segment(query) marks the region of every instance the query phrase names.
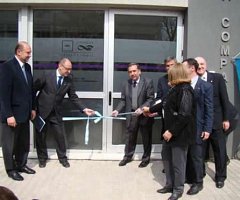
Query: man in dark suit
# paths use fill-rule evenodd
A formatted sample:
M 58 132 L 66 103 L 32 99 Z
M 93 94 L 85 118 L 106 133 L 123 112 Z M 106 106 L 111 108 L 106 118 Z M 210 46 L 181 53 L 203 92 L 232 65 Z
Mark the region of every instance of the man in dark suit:
M 139 165 L 140 168 L 145 167 L 149 164 L 150 160 L 151 151 L 152 143 L 152 132 L 153 118 L 149 118 L 142 115 L 142 107 L 146 106 L 150 106 L 150 104 L 153 100 L 154 96 L 154 92 L 153 81 L 149 79 L 145 78 L 141 76 L 141 70 L 139 65 L 135 63 L 130 63 L 128 67 L 128 72 L 130 79 L 124 83 L 121 94 L 121 99 L 117 107 L 112 113 L 113 116 L 117 116 L 122 109 L 126 112 L 136 112 L 131 115 L 127 115 L 126 126 L 127 130 L 126 133 L 125 154 L 123 160 L 119 164 L 119 166 L 123 166 L 131 161 L 135 150 L 137 139 L 138 130 L 140 129 L 142 137 L 143 145 L 144 149 L 144 153 L 142 157 L 142 161 Z
M 62 102 L 66 94 L 68 94 L 69 99 L 81 110 L 88 116 L 94 114 L 94 111 L 85 107 L 85 106 L 81 104 L 75 90 L 73 82 L 73 77 L 70 73 L 72 69 L 72 64 L 70 60 L 64 57 L 59 63 L 56 71 L 47 72 L 45 71 L 38 76 L 34 80 L 34 89 L 36 93 L 39 92 L 36 99 L 37 109 L 37 113 L 45 120 L 46 124 L 40 134 L 37 130 L 36 139 L 36 143 L 37 153 L 39 161 L 39 167 L 42 168 L 46 166 L 46 162 L 48 158 L 47 148 L 46 144 L 47 130 L 50 125 L 54 130 L 54 137 L 56 141 L 57 145 L 56 149 L 58 158 L 60 163 L 65 167 L 70 167 L 66 154 L 66 148 L 65 133 L 64 124 L 62 120 L 62 112 L 61 114 L 62 106 Z
M 191 79 L 191 85 L 194 90 L 194 96 L 197 107 L 197 113 L 196 117 L 197 127 L 197 131 L 195 143 L 189 146 L 188 153 L 186 173 L 186 178 L 187 182 L 192 184 L 190 188 L 187 192 L 187 194 L 192 195 L 196 194 L 203 189 L 203 167 L 204 163 L 203 152 L 203 141 L 207 140 L 212 132 L 213 114 L 213 86 L 209 83 L 204 81 L 198 76 L 197 71 L 199 64 L 194 58 L 190 58 L 183 61 L 184 65 L 188 71 Z
M 196 59 L 199 65 L 198 69 L 198 73 L 201 77 L 204 80 L 211 83 L 213 86 L 213 99 L 214 105 L 213 123 L 213 127 L 212 132 L 209 138 L 209 142 L 211 143 L 213 150 L 215 162 L 215 180 L 217 188 L 221 188 L 224 186 L 224 182 L 227 177 L 227 164 L 226 160 L 227 156 L 226 147 L 226 143 L 227 135 L 223 132 L 228 130 L 230 126 L 229 120 L 228 107 L 229 100 L 225 81 L 222 75 L 218 73 L 211 73 L 207 71 L 207 66 L 206 61 L 203 57 L 198 57 L 194 59 Z
M 168 92 L 170 88 L 169 84 L 168 83 L 168 75 L 166 72 L 166 74 L 158 79 L 157 92 L 156 100 L 161 99 L 161 100 L 166 97 Z M 165 66 L 166 70 L 167 73 L 169 69 L 177 63 L 176 59 L 173 57 L 167 57 L 164 61 Z
M 1 101 L 0 100 L 1 108 L 2 136 L 2 149 L 5 167 L 8 176 L 14 180 L 21 181 L 24 179 L 18 172 L 22 172 L 34 175 L 35 171 L 29 168 L 26 164 L 29 151 L 30 143 L 30 139 L 29 120 L 34 118 L 36 114 L 34 108 L 34 95 L 32 85 L 32 79 L 31 66 L 27 63 L 31 55 L 31 48 L 27 42 L 21 41 L 16 45 L 15 50 L 15 57 L 12 59 L 4 63 L 1 68 L 1 77 L 0 81 Z

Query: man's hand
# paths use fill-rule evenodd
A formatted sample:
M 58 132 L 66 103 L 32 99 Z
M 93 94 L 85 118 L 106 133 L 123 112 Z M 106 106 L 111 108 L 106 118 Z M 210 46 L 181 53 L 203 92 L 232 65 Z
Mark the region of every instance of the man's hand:
M 228 130 L 230 126 L 230 122 L 228 121 L 223 121 L 223 127 L 224 131 L 227 131 Z
M 33 110 L 31 112 L 31 120 L 35 120 L 34 119 L 36 116 L 36 112 L 37 111 Z
M 156 112 L 154 113 L 150 113 L 149 112 L 148 117 L 154 117 L 158 116 L 158 113 Z
M 202 132 L 201 136 L 202 140 L 207 140 L 209 138 L 210 134 L 209 132 Z
M 142 114 L 143 112 L 144 111 L 140 108 L 139 108 L 135 110 L 135 114 L 138 116 Z
M 117 110 L 114 110 L 112 113 L 112 115 L 113 117 L 117 117 L 119 113 Z
M 163 136 L 164 140 L 168 142 L 172 137 L 172 133 L 167 130 L 167 131 L 164 132 Z
M 15 119 L 12 115 L 12 117 L 7 118 L 7 122 L 8 126 L 12 127 L 16 127 L 17 124 Z
M 95 111 L 91 109 L 87 108 L 86 107 L 83 111 L 87 116 L 91 116 L 95 114 Z

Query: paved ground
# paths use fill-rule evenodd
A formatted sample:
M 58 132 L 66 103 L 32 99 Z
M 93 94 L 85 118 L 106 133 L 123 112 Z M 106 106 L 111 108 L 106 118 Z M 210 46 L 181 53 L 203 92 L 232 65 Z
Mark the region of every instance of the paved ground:
M 162 187 L 165 181 L 164 174 L 161 172 L 162 168 L 162 162 L 159 160 L 152 161 L 146 168 L 138 168 L 139 161 L 134 161 L 123 167 L 118 166 L 118 161 L 104 161 L 82 160 L 70 160 L 71 167 L 66 169 L 61 166 L 57 160 L 50 160 L 45 169 L 39 169 L 37 160 L 33 159 L 29 160 L 29 166 L 36 170 L 37 174 L 33 175 L 22 174 L 25 180 L 21 182 L 17 182 L 7 177 L 4 168 L 2 159 L 0 159 L 0 184 L 10 189 L 18 196 L 20 200 L 90 200 L 162 200 L 169 198 L 169 194 L 160 194 L 155 191 Z M 240 160 L 232 160 L 228 166 L 228 178 L 225 182 L 225 187 L 221 189 L 217 189 L 211 177 L 214 177 L 214 163 L 208 163 L 208 174 L 205 178 L 204 183 L 204 188 L 199 194 L 192 196 L 186 195 L 186 191 L 189 189 L 189 185 L 185 184 L 185 193 L 181 199 L 192 200 L 227 200 L 240 199 Z

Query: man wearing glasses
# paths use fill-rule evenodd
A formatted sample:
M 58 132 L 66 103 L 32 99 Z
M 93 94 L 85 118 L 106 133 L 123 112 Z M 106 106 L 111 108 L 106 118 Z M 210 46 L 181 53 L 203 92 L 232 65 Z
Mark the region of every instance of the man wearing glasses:
M 39 161 L 39 168 L 45 168 L 46 164 L 48 157 L 46 142 L 47 130 L 50 125 L 54 131 L 54 138 L 56 141 L 57 146 L 56 150 L 59 161 L 66 168 L 70 167 L 66 154 L 66 146 L 64 124 L 62 120 L 62 103 L 65 95 L 68 94 L 69 99 L 84 113 L 89 116 L 94 114 L 93 110 L 87 108 L 80 102 L 75 90 L 73 82 L 73 77 L 71 73 L 72 68 L 72 64 L 70 60 L 64 57 L 59 63 L 56 71 L 49 71 L 51 72 L 43 71 L 39 76 L 35 78 L 34 83 L 34 89 L 36 93 L 39 92 L 36 98 L 37 110 L 38 115 L 41 116 L 46 123 L 40 134 L 36 128 L 37 133 L 36 136 L 36 145 L 37 153 Z

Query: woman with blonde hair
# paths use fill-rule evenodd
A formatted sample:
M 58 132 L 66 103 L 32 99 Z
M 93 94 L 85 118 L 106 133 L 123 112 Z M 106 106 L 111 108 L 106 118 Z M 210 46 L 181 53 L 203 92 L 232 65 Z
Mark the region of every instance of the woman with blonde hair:
M 179 199 L 182 195 L 184 190 L 185 174 L 186 163 L 187 157 L 187 150 L 189 145 L 194 143 L 195 139 L 196 128 L 194 94 L 193 89 L 190 84 L 191 80 L 189 79 L 188 74 L 186 70 L 181 63 L 177 63 L 177 64 L 169 69 L 168 74 L 168 78 L 171 88 L 168 94 L 164 100 L 159 104 L 154 105 L 151 107 L 144 107 L 143 110 L 146 113 L 150 112 L 151 113 L 158 112 L 163 108 L 165 129 L 162 136 L 163 136 L 164 142 L 162 152 L 162 158 L 164 161 L 164 167 L 166 175 L 166 184 L 163 188 L 158 190 L 159 193 L 172 193 L 168 200 L 175 200 Z

